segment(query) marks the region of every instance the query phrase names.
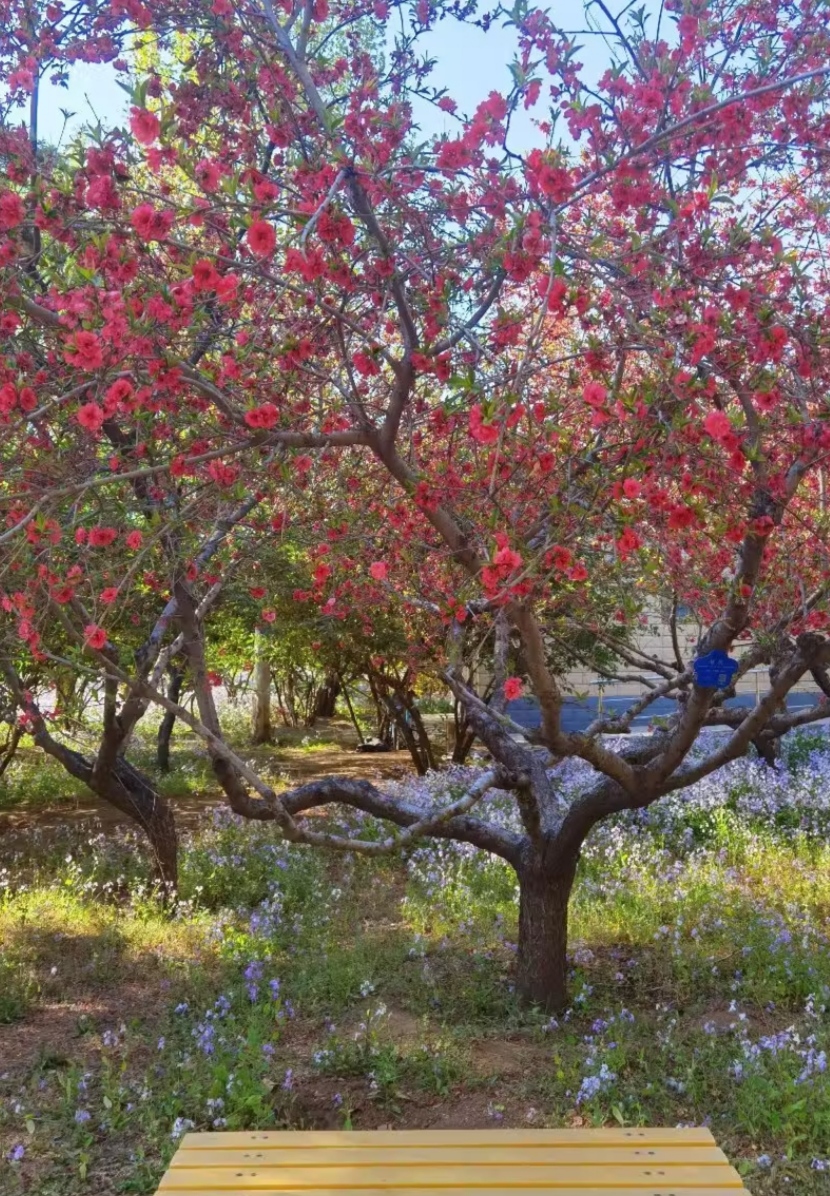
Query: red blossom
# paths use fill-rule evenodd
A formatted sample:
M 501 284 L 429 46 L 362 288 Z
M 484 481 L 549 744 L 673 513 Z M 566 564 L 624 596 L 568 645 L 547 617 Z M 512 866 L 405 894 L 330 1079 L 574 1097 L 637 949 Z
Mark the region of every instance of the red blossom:
M 207 159 L 203 159 L 198 162 L 194 172 L 196 181 L 202 189 L 209 193 L 215 191 L 219 184 L 221 177 L 221 172 L 218 166 L 213 162 Z
M 77 368 L 91 371 L 100 367 L 103 363 L 103 350 L 99 338 L 93 333 L 89 331 L 80 331 L 75 333 L 68 344 L 64 355 L 67 362 Z
M 720 440 L 727 434 L 732 431 L 732 426 L 728 417 L 724 411 L 714 410 L 708 413 L 704 421 L 704 427 L 707 433 L 714 439 Z
M 0 230 L 10 230 L 23 223 L 25 216 L 25 208 L 21 197 L 13 192 L 6 190 L 0 192 Z
M 157 210 L 151 203 L 143 203 L 133 210 L 130 217 L 130 221 L 138 236 L 146 242 L 165 240 L 175 221 L 175 213 L 169 209 Z
M 499 431 L 498 426 L 484 422 L 480 405 L 475 404 L 470 408 L 469 419 L 469 427 L 471 438 L 482 444 L 492 444 L 499 440 Z
M 111 527 L 97 525 L 90 529 L 88 535 L 88 542 L 91 547 L 100 548 L 107 547 L 113 543 L 117 537 L 117 530 Z
M 244 418 L 247 425 L 252 428 L 259 429 L 269 429 L 275 426 L 279 419 L 279 411 L 272 403 L 265 403 L 258 407 L 252 408 L 246 412 Z
M 582 393 L 584 401 L 590 406 L 599 408 L 604 406 L 607 398 L 607 390 L 602 384 L 592 381 L 585 385 Z
M 153 113 L 145 109 L 132 107 L 130 118 L 130 128 L 136 140 L 143 145 L 150 145 L 157 140 L 160 132 L 160 122 L 158 117 Z
M 84 635 L 86 644 L 91 648 L 99 651 L 103 649 L 107 642 L 107 633 L 103 628 L 94 623 L 90 623 L 84 629 Z
M 207 290 L 214 289 L 216 285 L 220 280 L 220 276 L 216 270 L 212 262 L 206 259 L 200 259 L 192 266 L 192 274 L 195 286 L 201 290 Z
M 103 409 L 97 404 L 93 402 L 83 404 L 78 410 L 76 419 L 80 425 L 89 431 L 96 432 L 101 428 L 105 418 Z
M 260 219 L 252 223 L 247 230 L 246 239 L 249 247 L 255 256 L 263 258 L 271 256 L 276 248 L 276 232 L 274 227 L 270 222 Z
M 555 545 L 549 554 L 550 566 L 563 573 L 570 565 L 572 560 L 572 553 L 567 547 Z
M 630 527 L 626 527 L 616 542 L 618 550 L 622 559 L 624 559 L 632 552 L 641 546 L 642 541 L 635 531 Z

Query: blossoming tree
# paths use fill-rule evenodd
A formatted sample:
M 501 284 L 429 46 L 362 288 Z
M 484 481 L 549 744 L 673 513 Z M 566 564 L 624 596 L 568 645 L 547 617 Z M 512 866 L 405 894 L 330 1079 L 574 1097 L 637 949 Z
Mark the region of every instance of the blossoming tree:
M 7 88 L 0 142 L 7 180 L 0 195 L 2 554 L 4 675 L 39 744 L 152 823 L 160 802 L 125 761 L 131 731 L 151 701 L 190 724 L 204 739 L 231 806 L 246 817 L 274 820 L 289 841 L 369 852 L 397 850 L 425 835 L 455 838 L 504 857 L 516 870 L 520 892 L 518 985 L 525 998 L 553 1008 L 564 1001 L 567 906 L 582 843 L 598 821 L 681 788 L 824 708 L 788 715 L 781 702 L 805 673 L 830 692 L 824 458 L 828 447 L 827 234 L 830 15 L 822 3 L 677 2 L 624 18 L 596 4 L 609 65 L 596 82 L 581 68 L 575 36 L 524 3 L 478 16 L 474 4 L 335 0 L 118 0 L 107 7 L 3 1 L 0 52 Z M 287 507 L 328 524 L 311 599 L 332 620 L 349 604 L 407 603 L 430 616 L 446 641 L 446 679 L 494 762 L 444 804 L 408 805 L 367 783 L 333 777 L 278 795 L 227 745 L 213 697 L 204 641 L 228 571 L 253 578 L 258 542 L 281 533 Z M 132 91 L 129 124 L 54 154 L 37 143 L 38 83 L 76 58 L 110 62 Z M 465 114 L 432 82 L 422 43 L 453 19 L 509 31 L 517 46 L 511 87 Z M 607 643 L 644 688 L 627 713 L 572 734 L 562 729 L 563 684 L 556 645 L 585 633 Z M 500 702 L 482 704 L 453 666 L 453 643 L 470 619 L 493 624 L 500 678 L 512 635 L 543 720 L 534 745 L 517 735 Z M 103 731 L 96 760 L 78 760 L 59 742 L 28 675 L 61 665 L 103 678 Z M 694 660 L 649 658 L 618 634 L 659 591 L 691 605 L 705 627 Z M 386 839 L 312 831 L 302 813 L 336 801 L 394 825 Z M 706 667 L 741 643 L 738 673 L 769 664 L 770 686 L 749 711 L 724 706 L 736 679 Z M 609 741 L 660 696 L 678 697 L 678 716 L 656 736 Z M 166 666 L 177 654 L 187 661 L 200 712 L 193 717 L 159 686 Z M 572 757 L 591 764 L 596 778 L 577 799 L 561 799 L 556 772 Z M 485 813 L 494 786 L 514 795 L 521 830 L 507 831 Z M 704 727 L 720 722 L 729 732 L 698 747 Z

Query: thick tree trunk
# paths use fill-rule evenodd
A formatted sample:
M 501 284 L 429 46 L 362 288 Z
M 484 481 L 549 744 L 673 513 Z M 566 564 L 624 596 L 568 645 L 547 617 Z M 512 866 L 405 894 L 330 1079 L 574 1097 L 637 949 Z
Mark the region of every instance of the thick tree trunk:
M 160 771 L 166 773 L 170 771 L 170 743 L 177 716 L 172 711 L 166 711 L 159 727 L 157 735 L 157 765 Z M 172 701 L 178 703 L 180 699 L 185 675 L 185 670 L 172 665 L 170 670 L 167 696 Z
M 331 719 L 335 717 L 337 700 L 340 694 L 341 688 L 339 677 L 336 673 L 328 672 L 325 678 L 324 684 L 317 690 L 312 717 L 314 721 L 318 719 Z
M 173 809 L 147 777 L 120 755 L 105 769 L 93 766 L 82 754 L 56 741 L 47 731 L 41 718 L 35 725 L 34 738 L 39 747 L 59 762 L 70 774 L 84 783 L 100 798 L 136 822 L 144 832 L 149 842 L 157 881 L 164 897 L 172 896 L 177 888 L 178 839 Z M 101 747 L 96 765 L 101 761 Z
M 271 722 L 271 674 L 270 665 L 265 651 L 266 643 L 261 633 L 257 630 L 255 637 L 254 692 L 252 727 L 252 743 L 256 745 L 272 743 L 273 733 Z
M 553 871 L 535 858 L 524 863 L 519 870 L 520 898 L 517 974 L 517 991 L 523 1001 L 552 1013 L 561 1011 L 567 1004 L 567 958 L 568 906 L 576 868 L 576 859 Z
M 143 830 L 149 842 L 157 880 L 166 897 L 175 893 L 178 879 L 178 838 L 173 809 L 164 797 L 159 794 L 147 777 L 123 759 L 119 757 L 111 774 L 94 789 L 98 795 L 132 818 Z
M 176 894 L 178 883 L 178 836 L 172 809 L 165 801 L 161 808 L 157 807 L 151 822 L 144 827 L 153 855 L 157 879 L 165 897 L 169 898 Z

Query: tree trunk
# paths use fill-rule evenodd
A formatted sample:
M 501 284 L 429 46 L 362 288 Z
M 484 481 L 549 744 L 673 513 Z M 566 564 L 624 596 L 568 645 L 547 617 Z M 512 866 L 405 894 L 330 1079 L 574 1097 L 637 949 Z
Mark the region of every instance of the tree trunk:
M 152 822 L 144 826 L 154 859 L 156 875 L 165 898 L 171 898 L 176 894 L 178 885 L 178 836 L 172 809 L 165 801 L 162 808 L 157 807 Z
M 156 877 L 165 897 L 171 896 L 176 892 L 178 877 L 178 839 L 173 808 L 157 791 L 146 776 L 120 756 L 110 775 L 95 790 L 98 795 L 132 818 L 142 828 L 150 844 Z
M 761 759 L 767 767 L 775 768 L 778 762 L 780 745 L 778 740 L 772 735 L 760 733 L 752 742 Z
M 455 764 L 462 764 L 466 763 L 467 758 L 475 740 L 475 733 L 467 721 L 462 704 L 456 698 L 454 702 L 453 716 L 454 722 L 454 740 L 451 758 L 451 762 Z
M 341 677 L 341 687 L 342 691 L 352 723 L 357 733 L 359 746 L 364 743 L 364 737 L 362 729 L 358 720 L 345 683 Z
M 404 699 L 418 747 L 420 758 L 424 765 L 424 772 L 436 769 L 436 757 L 427 730 L 417 706 L 409 694 Z M 416 767 L 420 768 L 416 759 Z
M 289 725 L 296 728 L 299 724 L 296 711 L 295 690 L 295 681 L 293 669 L 289 668 L 286 677 L 285 683 L 284 698 L 285 706 L 290 720 Z
M 273 738 L 271 719 L 271 670 L 265 649 L 267 644 L 261 632 L 256 631 L 255 638 L 254 693 L 252 728 L 252 743 L 256 745 L 271 743 Z
M 80 752 L 60 742 L 52 736 L 42 715 L 33 702 L 28 706 L 32 737 L 39 748 L 56 761 L 72 776 L 81 781 L 96 795 L 136 822 L 143 830 L 150 844 L 155 872 L 162 895 L 166 898 L 174 896 L 177 885 L 178 840 L 173 809 L 148 778 L 117 752 L 126 736 L 125 728 L 131 728 L 145 710 L 143 703 L 130 708 L 132 699 L 126 700 L 118 716 L 113 699 L 116 683 L 112 678 L 106 678 L 102 736 L 96 754 L 91 760 Z M 0 661 L 0 670 L 10 681 L 17 704 L 23 709 L 24 697 L 21 680 L 5 662 Z
M 22 728 L 19 724 L 15 724 L 10 728 L 10 732 L 6 742 L 0 749 L 0 778 L 4 773 L 13 760 L 15 756 L 22 734 Z
M 518 872 L 520 889 L 519 934 L 517 968 L 517 991 L 523 1001 L 552 1013 L 561 1011 L 567 1004 L 567 961 L 568 905 L 576 868 L 576 858 L 553 871 L 549 864 L 546 868 L 537 857 L 522 864 Z
M 117 756 L 106 770 L 96 768 L 80 753 L 56 741 L 47 731 L 43 721 L 40 717 L 35 723 L 34 738 L 39 747 L 63 766 L 69 774 L 82 781 L 102 800 L 110 804 L 137 823 L 145 833 L 150 846 L 156 878 L 163 897 L 171 897 L 177 889 L 178 839 L 173 809 L 148 778 L 121 756 Z
M 378 686 L 387 707 L 393 749 L 398 750 L 400 739 L 404 742 L 409 752 L 418 775 L 424 776 L 428 770 L 428 765 L 423 757 L 413 724 L 407 718 L 407 710 L 400 696 L 393 691 L 389 692 L 388 688 Z
M 336 673 L 327 672 L 323 685 L 317 691 L 311 720 L 334 718 L 336 713 L 336 704 L 341 688 L 339 679 Z
M 170 742 L 176 719 L 175 713 L 166 711 L 161 722 L 157 735 L 157 766 L 161 772 L 167 773 L 170 769 Z M 179 703 L 183 686 L 185 670 L 174 665 L 169 669 L 169 681 L 167 695 L 172 702 Z
M 392 746 L 391 724 L 390 715 L 386 704 L 378 688 L 372 671 L 367 669 L 366 674 L 375 708 L 376 714 L 375 720 L 377 739 Z

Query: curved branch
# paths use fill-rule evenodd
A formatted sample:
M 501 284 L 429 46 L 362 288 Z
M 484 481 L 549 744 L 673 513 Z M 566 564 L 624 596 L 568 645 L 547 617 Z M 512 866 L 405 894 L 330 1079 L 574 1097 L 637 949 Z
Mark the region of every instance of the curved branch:
M 343 839 L 345 849 L 373 855 L 392 853 L 426 836 L 464 841 L 503 858 L 514 865 L 519 861 L 522 836 L 463 815 L 490 789 L 509 782 L 502 769 L 491 769 L 481 775 L 461 798 L 446 807 L 434 807 L 425 811 L 421 808 L 384 794 L 369 782 L 335 776 L 308 783 L 280 796 L 287 811 L 293 815 L 331 804 L 342 804 L 405 828 L 401 833 L 378 842 Z M 327 836 L 320 843 L 331 845 Z

